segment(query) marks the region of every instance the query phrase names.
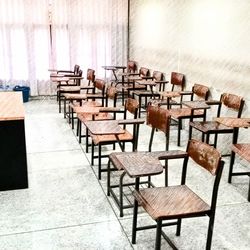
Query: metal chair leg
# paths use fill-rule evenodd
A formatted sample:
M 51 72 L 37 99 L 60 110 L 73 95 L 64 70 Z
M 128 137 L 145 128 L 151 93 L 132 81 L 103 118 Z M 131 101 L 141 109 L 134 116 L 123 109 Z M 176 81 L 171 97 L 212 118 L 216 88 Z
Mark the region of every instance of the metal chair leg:
M 210 250 L 211 248 L 212 236 L 213 232 L 214 218 L 214 214 L 211 214 L 209 221 L 208 230 L 207 240 L 206 245 L 206 250 Z
M 160 250 L 161 246 L 161 240 L 162 224 L 162 220 L 160 219 L 157 220 L 156 235 L 155 250 Z
M 111 187 L 110 180 L 110 173 L 111 175 L 110 171 L 111 172 L 110 168 L 111 162 L 109 159 L 107 166 L 107 196 L 110 196 L 110 185 Z
M 98 179 L 101 180 L 101 144 L 98 144 Z
M 183 220 L 179 219 L 177 221 L 177 225 L 176 236 L 180 236 L 181 228 L 181 221 Z
M 135 244 L 136 242 L 136 238 L 137 224 L 138 208 L 138 202 L 135 198 L 134 200 L 134 203 L 133 216 L 132 233 L 132 244 Z M 139 185 L 140 179 L 138 176 L 135 181 L 135 189 L 138 190 L 139 190 Z
M 138 208 L 138 202 L 135 198 L 134 202 L 133 217 L 132 232 L 132 244 L 136 244 L 136 236 L 137 224 Z
M 88 129 L 89 128 L 85 127 L 85 132 L 86 130 L 85 134 L 86 138 L 85 137 L 86 146 L 85 144 L 86 149 L 86 153 L 88 153 L 89 143 L 89 136 Z
M 180 142 L 181 132 L 182 122 L 179 118 L 178 123 L 178 129 L 177 142 L 177 146 L 180 146 Z
M 250 203 L 250 176 L 249 178 L 249 183 L 248 196 L 248 200 Z
M 231 151 L 230 163 L 229 168 L 228 183 L 231 183 L 232 179 L 233 167 L 235 160 L 235 152 Z
M 74 112 L 72 107 L 71 110 L 71 124 L 72 122 L 71 126 L 72 124 L 72 128 L 74 131 Z
M 94 163 L 94 143 L 92 140 L 91 149 L 91 164 L 93 167 Z
M 202 132 L 202 140 L 201 138 L 202 142 L 204 142 L 205 138 L 205 133 Z
M 82 126 L 82 122 L 79 120 L 78 119 L 79 124 L 78 131 L 79 139 L 79 143 L 81 143 L 81 138 Z
M 216 149 L 217 145 L 217 142 L 218 134 L 215 134 L 214 137 L 214 146 Z
M 120 205 L 119 203 L 120 209 L 120 217 L 123 217 L 123 180 L 126 173 L 125 171 L 121 174 L 119 182 L 119 193 Z

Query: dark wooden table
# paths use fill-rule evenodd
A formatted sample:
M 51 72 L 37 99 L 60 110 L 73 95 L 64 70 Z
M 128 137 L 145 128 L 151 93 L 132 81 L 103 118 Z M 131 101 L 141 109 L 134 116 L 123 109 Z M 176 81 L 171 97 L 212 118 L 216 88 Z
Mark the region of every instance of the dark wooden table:
M 27 161 L 26 151 L 25 132 L 25 126 L 24 121 L 25 115 L 22 97 L 22 92 L 0 92 L 0 136 L 1 140 L 0 145 L 0 150 L 1 154 L 0 161 L 0 191 L 7 190 L 19 189 L 28 188 Z

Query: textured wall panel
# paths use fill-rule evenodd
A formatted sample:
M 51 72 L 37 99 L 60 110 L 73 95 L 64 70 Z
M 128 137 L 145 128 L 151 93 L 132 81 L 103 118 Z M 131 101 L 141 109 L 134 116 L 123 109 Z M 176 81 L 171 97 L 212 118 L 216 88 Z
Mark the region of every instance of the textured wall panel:
M 171 0 L 136 0 L 131 2 L 130 31 L 130 58 L 138 61 L 139 66 L 146 66 L 153 70 L 159 70 L 166 73 L 166 78 L 168 78 L 171 71 L 177 71 L 186 74 L 187 84 L 186 88 L 190 89 L 194 83 L 203 83 L 210 87 L 213 99 L 218 98 L 222 92 L 228 92 L 241 95 L 245 98 L 246 103 L 242 117 L 250 117 L 250 38 L 250 2 L 246 0 L 237 1 L 233 0 L 181 0 L 177 1 Z M 243 130 L 239 132 L 242 138 L 249 141 L 249 130 Z

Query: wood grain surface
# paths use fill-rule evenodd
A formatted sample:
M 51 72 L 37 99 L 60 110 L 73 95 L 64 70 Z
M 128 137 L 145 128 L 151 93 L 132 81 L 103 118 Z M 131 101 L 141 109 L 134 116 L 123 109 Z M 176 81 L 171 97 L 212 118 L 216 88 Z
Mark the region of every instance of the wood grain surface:
M 22 93 L 21 91 L 19 92 L 0 92 L 0 121 L 19 120 L 20 120 L 24 119 L 25 113 L 22 97 Z

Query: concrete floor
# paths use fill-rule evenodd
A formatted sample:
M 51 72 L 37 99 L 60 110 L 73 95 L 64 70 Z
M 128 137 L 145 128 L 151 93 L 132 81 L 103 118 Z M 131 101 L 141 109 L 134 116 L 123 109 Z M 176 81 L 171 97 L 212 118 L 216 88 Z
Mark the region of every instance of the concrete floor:
M 90 155 L 85 153 L 84 143 L 79 144 L 74 132 L 62 115 L 58 113 L 58 107 L 54 98 L 41 98 L 37 100 L 31 100 L 25 104 L 26 114 L 25 118 L 29 181 L 29 189 L 0 192 L 0 250 L 20 249 L 25 250 L 34 249 L 38 250 L 59 249 L 154 249 L 155 229 L 138 232 L 136 245 L 131 245 L 132 209 L 125 210 L 124 218 L 119 217 L 118 209 L 112 198 L 106 196 L 106 174 L 104 173 L 101 181 L 97 181 L 96 172 L 97 166 L 91 167 L 89 163 Z M 224 158 L 226 162 L 219 191 L 213 238 L 212 249 L 250 249 L 250 204 L 246 201 L 249 177 L 234 177 L 231 185 L 227 183 L 228 165 L 228 159 Z M 183 221 L 181 237 L 175 237 L 175 228 L 170 227 L 163 229 L 176 244 L 179 249 L 205 249 L 208 218 L 202 218 L 188 219 Z M 209 183 L 208 175 L 201 170 L 194 167 L 192 163 L 188 169 L 187 183 L 201 195 L 205 200 L 209 200 L 209 189 L 202 186 Z M 180 160 L 173 160 L 170 165 L 170 184 L 178 184 L 181 164 Z M 149 137 L 149 127 L 142 125 L 140 135 L 139 150 L 146 150 Z M 155 150 L 163 148 L 164 142 L 164 135 L 158 132 L 154 146 Z M 150 218 L 141 210 L 138 220 L 140 224 L 151 222 Z M 170 149 L 176 149 L 176 131 L 171 129 Z M 153 182 L 157 185 L 163 185 L 163 174 L 154 178 Z M 184 130 L 182 143 L 185 147 L 187 139 L 187 134 Z M 162 239 L 162 249 L 171 249 L 166 242 Z M 244 169 L 246 164 L 235 164 L 240 168 Z

